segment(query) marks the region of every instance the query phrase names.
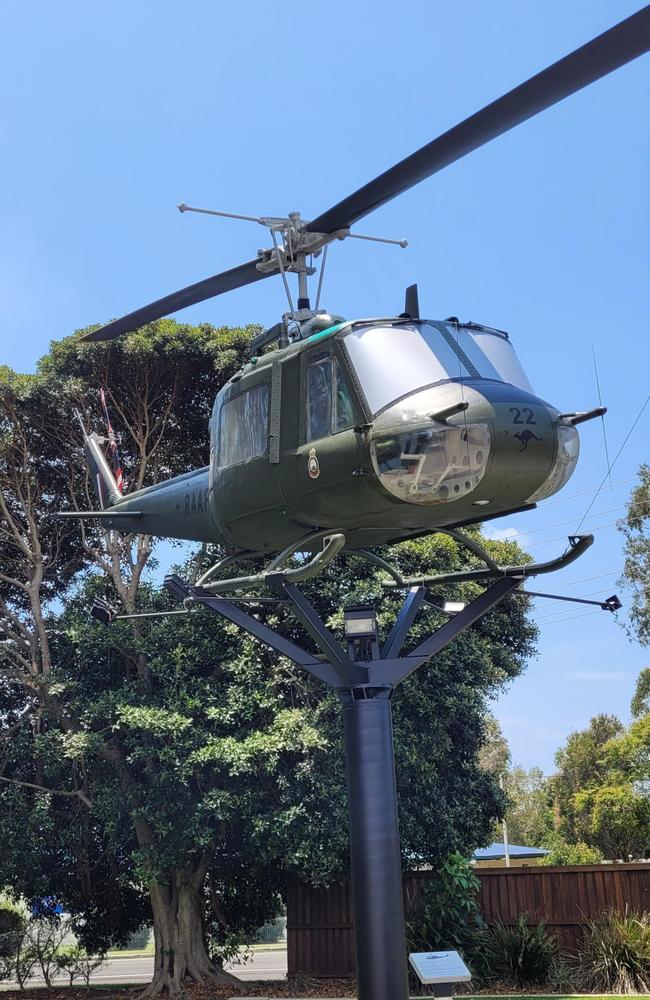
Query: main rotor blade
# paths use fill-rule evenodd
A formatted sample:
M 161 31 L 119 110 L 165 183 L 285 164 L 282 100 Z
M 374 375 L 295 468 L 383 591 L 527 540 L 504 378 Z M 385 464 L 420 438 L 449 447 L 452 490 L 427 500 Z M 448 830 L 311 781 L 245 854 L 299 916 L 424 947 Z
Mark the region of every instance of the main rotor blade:
M 121 335 L 135 330 L 149 322 L 163 317 L 194 304 L 265 278 L 268 274 L 257 270 L 257 260 L 255 259 L 205 279 L 171 294 L 107 324 L 81 338 L 82 341 L 103 341 L 113 339 Z
M 306 228 L 311 232 L 330 233 L 349 227 L 363 217 L 395 197 L 474 150 L 644 53 L 650 49 L 650 4 L 504 95 L 406 158 L 310 222 Z

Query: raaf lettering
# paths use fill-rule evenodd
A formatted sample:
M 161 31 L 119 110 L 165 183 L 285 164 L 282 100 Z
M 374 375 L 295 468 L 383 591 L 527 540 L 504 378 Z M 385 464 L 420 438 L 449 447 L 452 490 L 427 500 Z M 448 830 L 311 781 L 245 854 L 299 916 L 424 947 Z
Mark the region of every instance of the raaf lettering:
M 197 514 L 203 514 L 209 510 L 209 490 L 207 487 L 203 490 L 194 490 L 190 493 L 186 493 L 184 499 L 184 516 L 193 516 Z

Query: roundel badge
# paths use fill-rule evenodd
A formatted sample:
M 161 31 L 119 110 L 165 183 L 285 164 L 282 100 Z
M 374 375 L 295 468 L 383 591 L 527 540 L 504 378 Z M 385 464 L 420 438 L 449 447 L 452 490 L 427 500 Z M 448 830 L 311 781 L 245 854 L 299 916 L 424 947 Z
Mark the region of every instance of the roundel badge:
M 311 448 L 309 452 L 308 463 L 308 473 L 311 479 L 317 479 L 320 474 L 320 467 L 315 448 Z

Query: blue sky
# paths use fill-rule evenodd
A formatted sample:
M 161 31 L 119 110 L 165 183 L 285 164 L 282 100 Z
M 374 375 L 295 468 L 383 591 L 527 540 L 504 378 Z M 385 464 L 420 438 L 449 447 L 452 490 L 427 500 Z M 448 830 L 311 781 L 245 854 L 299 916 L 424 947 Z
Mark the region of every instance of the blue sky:
M 179 214 L 178 201 L 248 214 L 317 213 L 464 117 L 637 9 L 640 0 L 548 0 L 544 3 L 412 0 L 405 3 L 329 0 L 328 4 L 173 2 L 8 0 L 4 5 L 0 95 L 4 149 L 0 169 L 3 202 L 0 232 L 0 361 L 29 371 L 52 339 L 116 315 L 253 256 L 267 235 L 255 225 Z M 405 284 L 419 282 L 422 313 L 437 319 L 452 314 L 508 329 L 536 391 L 563 410 L 590 408 L 598 403 L 592 356 L 595 350 L 602 389 L 610 454 L 614 457 L 648 393 L 648 197 L 650 57 L 646 56 L 464 159 L 364 220 L 359 231 L 410 240 L 408 250 L 350 241 L 332 248 L 323 304 L 349 317 L 400 312 Z M 539 600 L 535 613 L 541 627 L 540 655 L 495 707 L 518 763 L 552 769 L 554 752 L 571 729 L 582 727 L 599 710 L 626 716 L 636 674 L 650 659 L 607 614 Z M 620 516 L 640 461 L 649 461 L 650 405 L 641 418 L 584 527 L 596 531 L 596 543 L 580 562 L 544 582 L 543 589 L 605 597 L 618 589 L 622 542 L 613 522 Z M 580 466 L 565 491 L 533 512 L 493 523 L 491 532 L 517 531 L 539 559 L 557 554 L 585 511 L 606 469 L 601 425 L 584 425 Z M 220 323 L 273 322 L 284 308 L 281 284 L 277 279 L 192 308 L 182 318 Z

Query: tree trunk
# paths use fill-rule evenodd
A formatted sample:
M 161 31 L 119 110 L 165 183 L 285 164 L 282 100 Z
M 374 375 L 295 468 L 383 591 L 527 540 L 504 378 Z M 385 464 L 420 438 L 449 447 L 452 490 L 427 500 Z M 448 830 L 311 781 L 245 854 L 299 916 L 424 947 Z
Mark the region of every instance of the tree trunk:
M 153 981 L 143 992 L 142 997 L 155 997 L 165 992 L 172 996 L 181 992 L 186 981 L 211 980 L 231 986 L 239 992 L 245 992 L 245 987 L 241 980 L 226 972 L 211 961 L 206 946 L 203 907 L 204 903 L 201 891 L 202 879 L 196 873 L 183 870 L 170 871 L 169 885 L 154 884 L 150 886 L 150 892 L 154 922 L 155 957 Z

